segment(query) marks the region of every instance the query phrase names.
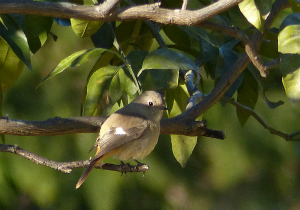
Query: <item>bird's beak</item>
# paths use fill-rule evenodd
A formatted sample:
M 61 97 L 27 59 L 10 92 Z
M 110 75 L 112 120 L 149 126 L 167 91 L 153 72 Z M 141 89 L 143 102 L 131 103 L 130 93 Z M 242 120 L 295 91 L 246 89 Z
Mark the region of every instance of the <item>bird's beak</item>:
M 163 106 L 162 109 L 163 110 L 169 110 L 167 107 Z

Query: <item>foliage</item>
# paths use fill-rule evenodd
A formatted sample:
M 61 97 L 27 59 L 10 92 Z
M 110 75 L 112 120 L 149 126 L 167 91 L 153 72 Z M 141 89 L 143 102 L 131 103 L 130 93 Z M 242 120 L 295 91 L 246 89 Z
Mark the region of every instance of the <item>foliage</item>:
M 84 21 L 71 18 L 70 27 L 78 37 L 91 39 L 95 48 L 88 48 L 74 52 L 60 61 L 57 65 L 36 87 L 47 86 L 48 81 L 52 81 L 59 77 L 62 72 L 66 74 L 75 67 L 81 66 L 96 60 L 88 70 L 87 78 L 82 78 L 86 86 L 80 91 L 84 92 L 81 107 L 81 114 L 85 116 L 107 115 L 112 107 L 125 105 L 140 92 L 150 89 L 165 91 L 167 107 L 169 108 L 168 117 L 174 117 L 184 112 L 189 94 L 182 77 L 187 70 L 193 70 L 196 76 L 200 71 L 202 84 L 212 80 L 215 86 L 235 63 L 245 50 L 242 42 L 223 33 L 213 31 L 196 26 L 184 26 L 168 25 L 160 26 L 159 32 L 168 48 L 157 45 L 157 37 L 153 36 L 149 27 L 142 20 L 134 20 L 125 22 Z M 284 103 L 280 100 L 272 102 L 267 98 L 266 93 L 272 94 L 279 89 L 284 88 L 286 95 L 293 103 L 297 103 L 300 98 L 299 78 L 300 74 L 299 50 L 300 26 L 299 4 L 295 1 L 291 0 L 291 8 L 279 14 L 278 18 L 266 35 L 258 52 L 263 61 L 267 62 L 280 57 L 280 63 L 277 67 L 273 68 L 267 78 L 261 78 L 258 71 L 253 65 L 249 65 L 223 96 L 230 98 L 235 97 L 238 102 L 252 109 L 259 103 L 263 102 L 271 109 L 279 107 Z M 36 71 L 32 66 L 32 57 L 53 37 L 49 35 L 54 19 L 50 17 L 44 17 L 29 15 L 12 15 L 6 14 L 0 16 L 0 101 L 0 109 L 2 105 L 2 96 L 17 82 L 24 67 Z M 209 21 L 225 26 L 233 26 L 238 27 L 250 37 L 255 29 L 262 31 L 267 17 L 274 1 L 270 0 L 246 0 L 239 4 L 239 9 L 233 8 L 214 17 Z M 171 138 L 173 154 L 181 166 L 185 166 L 193 151 L 197 142 L 197 137 L 178 136 L 172 135 Z M 247 110 L 236 108 L 239 123 L 244 126 L 251 115 Z M 195 9 L 212 2 L 206 0 L 190 0 L 188 9 Z M 162 0 L 163 5 L 172 8 L 176 5 L 181 5 L 181 0 L 172 1 Z M 210 87 L 197 85 L 207 93 L 211 92 Z M 80 3 L 90 5 L 92 1 L 85 1 Z

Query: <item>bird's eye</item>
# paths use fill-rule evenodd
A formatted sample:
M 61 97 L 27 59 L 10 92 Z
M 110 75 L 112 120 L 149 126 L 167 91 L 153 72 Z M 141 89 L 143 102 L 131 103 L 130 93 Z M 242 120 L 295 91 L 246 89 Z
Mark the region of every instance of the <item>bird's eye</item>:
M 149 106 L 153 106 L 153 102 L 150 101 L 149 104 Z

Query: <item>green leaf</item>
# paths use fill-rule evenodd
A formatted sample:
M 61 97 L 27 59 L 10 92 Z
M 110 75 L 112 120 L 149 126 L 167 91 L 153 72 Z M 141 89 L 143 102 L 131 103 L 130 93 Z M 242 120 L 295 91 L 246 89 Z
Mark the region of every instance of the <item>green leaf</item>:
M 32 53 L 36 52 L 43 46 L 46 41 L 48 37 L 48 33 L 49 33 L 53 22 L 53 18 L 34 15 L 26 15 L 25 18 L 25 25 L 26 29 L 25 31 L 29 46 Z
M 39 86 L 41 85 L 50 79 L 64 71 L 64 70 L 68 68 L 73 67 L 79 66 L 97 57 L 100 57 L 103 53 L 108 52 L 109 52 L 115 55 L 119 56 L 116 52 L 106 49 L 100 48 L 96 48 L 94 49 L 86 50 L 82 50 L 74 53 L 61 61 L 57 66 L 49 75 L 44 78 L 42 83 L 39 84 Z
M 153 51 L 147 55 L 145 59 L 141 70 L 138 75 L 139 76 L 142 72 L 142 71 L 150 69 L 173 69 L 180 70 L 198 70 L 198 67 L 186 56 L 181 53 L 177 52 L 167 49 L 160 49 Z
M 275 32 L 268 31 L 263 40 L 259 49 L 259 54 L 267 57 L 275 59 L 279 57 L 278 48 L 278 33 L 273 33 Z
M 225 34 L 219 33 L 211 30 L 207 30 L 196 26 L 192 26 L 188 27 L 188 31 L 189 30 L 200 37 L 205 40 L 212 45 L 216 47 L 220 47 L 224 44 L 229 40 L 232 39 L 231 37 Z M 216 16 L 209 20 L 212 22 L 220 25 L 229 26 L 227 27 L 231 26 L 231 23 L 225 18 L 221 16 Z
M 283 79 L 283 84 L 287 95 L 290 100 L 295 104 L 300 98 L 300 82 L 299 84 L 300 76 L 300 27 L 299 22 L 300 18 L 300 14 L 292 14 L 287 17 L 283 22 L 281 26 L 281 30 L 279 34 L 278 41 L 278 49 L 281 54 L 281 58 L 280 69 L 282 73 Z
M 152 45 L 153 41 L 153 37 L 151 32 L 149 28 L 143 21 L 139 20 L 134 20 L 136 21 L 129 21 L 123 22 L 117 26 L 116 31 L 116 36 L 117 40 L 123 51 L 125 55 L 129 54 L 132 50 L 144 50 L 148 51 Z
M 255 0 L 255 4 L 257 7 L 263 19 L 264 19 L 265 21 L 268 16 L 271 10 L 273 2 L 271 1 L 273 0 Z
M 101 68 L 94 72 L 89 79 L 87 86 L 87 91 L 86 96 L 83 107 L 83 111 L 82 115 L 85 116 L 92 116 L 104 114 L 105 115 L 108 111 L 110 103 L 111 105 L 110 98 L 111 98 L 109 90 L 113 79 L 116 74 L 120 69 L 120 67 L 116 66 L 107 66 L 102 68 Z M 112 86 L 117 86 L 116 81 L 114 81 Z
M 300 13 L 300 2 L 297 0 L 288 0 L 291 7 L 293 11 L 293 12 Z
M 123 96 L 129 91 L 129 96 L 133 96 L 138 90 L 138 88 L 135 84 L 129 72 L 118 66 L 107 66 L 96 70 L 98 71 L 93 72 L 89 79 L 87 86 L 87 90 L 86 97 L 83 103 L 83 115 L 93 116 L 98 115 L 107 115 L 113 105 L 117 102 L 124 98 Z
M 5 42 L 5 40 L 0 37 L 0 82 L 1 84 L 0 89 L 4 91 L 5 90 L 11 86 L 19 77 L 24 68 L 24 64 L 13 51 L 9 45 Z
M 146 79 L 142 81 L 143 80 L 140 80 L 142 84 L 142 89 L 145 90 L 149 90 L 154 89 L 163 91 L 164 90 L 171 88 L 176 88 L 178 85 L 179 72 L 178 70 L 170 69 L 149 69 L 151 70 L 147 70 L 147 72 Z
M 163 29 L 165 33 L 171 41 L 179 45 L 190 46 L 191 46 L 191 40 L 192 36 L 185 31 L 183 26 L 171 25 L 165 25 L 164 24 Z
M 138 76 L 142 84 L 142 89 L 151 89 L 156 88 L 154 89 L 164 90 L 169 88 L 173 88 L 177 87 L 178 83 L 179 74 L 179 70 L 197 70 L 198 68 L 189 58 L 182 54 L 168 49 L 159 49 L 154 51 L 153 51 L 146 56 L 144 60 L 142 68 L 139 72 L 137 76 Z M 147 72 L 146 76 L 142 73 L 145 71 Z
M 226 45 L 219 49 L 219 56 L 217 61 L 216 70 L 215 77 L 216 75 L 215 84 L 216 86 L 217 84 L 220 80 L 237 60 L 237 56 L 235 54 L 232 50 L 227 48 Z M 225 93 L 224 96 L 228 98 L 231 98 L 239 87 L 242 81 L 243 75 L 240 75 Z M 224 103 L 220 103 L 223 105 L 224 105 Z
M 197 143 L 197 137 L 183 136 L 175 135 L 171 135 L 172 150 L 175 157 L 182 167 L 185 167 L 186 164 Z
M 30 53 L 29 46 L 27 42 L 27 39 L 23 31 L 14 20 L 13 18 L 12 18 L 8 15 L 1 15 L 2 20 L 5 24 L 0 23 L 0 35 L 7 43 L 18 57 L 21 61 L 22 60 L 29 69 L 32 69 L 30 58 Z
M 97 31 L 104 23 L 104 21 L 96 21 L 80 20 L 72 18 L 71 19 L 71 25 L 73 30 L 77 36 L 81 38 L 88 37 L 92 35 L 97 32 Z
M 172 89 L 168 89 L 166 92 L 166 100 L 167 106 L 170 110 L 168 112 L 168 116 L 169 118 L 174 117 L 180 114 L 185 111 L 186 107 L 187 100 L 189 96 L 188 92 L 185 85 L 180 85 L 176 88 Z M 172 148 L 173 152 L 174 155 L 176 159 L 181 165 L 183 167 L 185 166 L 197 142 L 197 137 L 180 136 L 176 135 L 171 135 Z
M 243 81 L 238 90 L 237 98 L 237 102 L 250 108 L 254 109 L 256 103 L 258 99 L 258 87 L 257 83 L 255 79 L 250 72 L 246 70 L 244 73 Z M 251 115 L 248 111 L 243 109 L 237 108 L 237 114 L 239 121 L 243 126 Z
M 245 0 L 238 4 L 241 11 L 248 21 L 249 22 L 259 30 L 262 31 L 263 29 L 264 24 L 264 20 L 254 0 Z

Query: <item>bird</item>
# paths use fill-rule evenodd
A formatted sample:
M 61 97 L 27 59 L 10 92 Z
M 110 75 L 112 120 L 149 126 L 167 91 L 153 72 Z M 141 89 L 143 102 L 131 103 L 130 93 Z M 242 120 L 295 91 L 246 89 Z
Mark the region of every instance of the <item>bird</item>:
M 162 94 L 156 91 L 146 91 L 141 94 L 131 102 L 108 117 L 104 122 L 100 129 L 100 131 L 95 144 L 91 150 L 97 148 L 95 156 L 90 163 L 80 178 L 76 185 L 77 190 L 83 183 L 93 168 L 103 162 L 107 157 L 114 157 L 118 159 L 122 162 L 124 160 L 134 160 L 141 159 L 150 154 L 156 145 L 160 134 L 160 121 L 163 115 L 163 111 L 167 110 Z

